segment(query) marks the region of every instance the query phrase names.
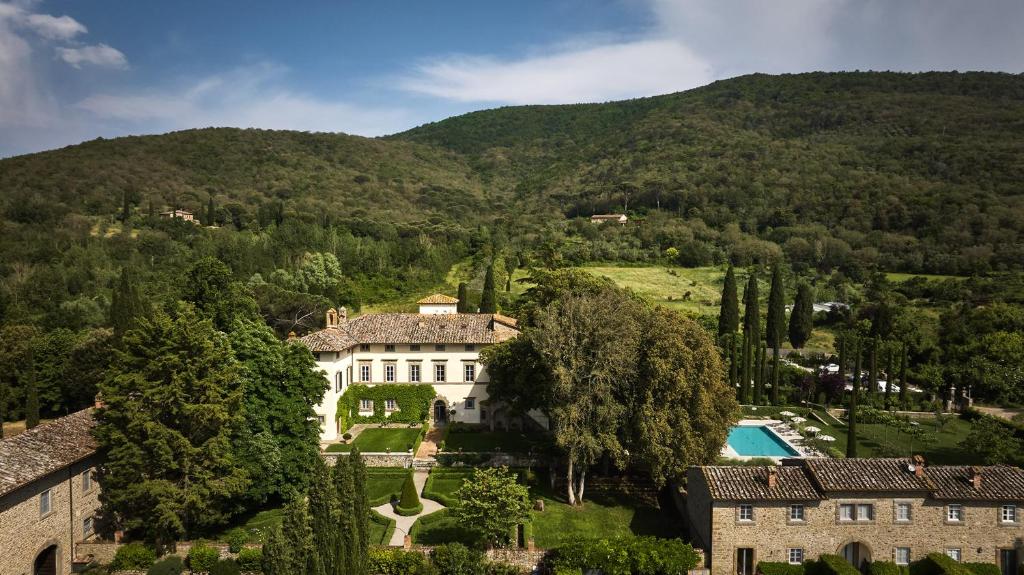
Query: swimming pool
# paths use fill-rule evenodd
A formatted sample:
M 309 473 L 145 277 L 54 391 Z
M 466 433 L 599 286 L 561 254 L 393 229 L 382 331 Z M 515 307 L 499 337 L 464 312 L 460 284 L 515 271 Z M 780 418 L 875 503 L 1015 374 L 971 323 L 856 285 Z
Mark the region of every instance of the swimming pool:
M 799 457 L 800 453 L 794 449 L 774 432 L 762 425 L 742 425 L 731 428 L 726 444 L 738 455 L 748 457 Z

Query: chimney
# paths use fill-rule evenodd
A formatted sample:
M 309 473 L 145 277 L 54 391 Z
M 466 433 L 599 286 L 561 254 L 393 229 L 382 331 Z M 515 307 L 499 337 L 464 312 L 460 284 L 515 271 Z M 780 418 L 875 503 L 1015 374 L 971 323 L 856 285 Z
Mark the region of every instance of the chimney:
M 778 472 L 776 466 L 769 466 L 767 470 L 767 485 L 769 489 L 775 489 L 778 484 Z
M 922 455 L 913 455 L 914 472 L 916 477 L 920 478 L 924 477 L 925 461 Z
M 338 323 L 338 312 L 333 308 L 329 308 L 326 313 L 326 319 L 325 323 L 327 328 L 337 327 Z
M 972 466 L 970 469 L 970 480 L 972 487 L 976 490 L 980 490 L 982 485 L 982 468 L 977 466 Z
M 343 322 L 347 321 L 347 308 L 343 306 L 339 308 L 338 312 L 339 318 L 339 322 Z

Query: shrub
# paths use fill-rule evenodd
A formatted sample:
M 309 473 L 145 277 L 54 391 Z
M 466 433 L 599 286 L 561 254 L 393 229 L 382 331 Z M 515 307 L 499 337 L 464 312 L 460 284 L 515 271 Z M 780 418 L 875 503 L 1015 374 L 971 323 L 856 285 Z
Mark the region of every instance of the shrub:
M 610 573 L 631 573 L 637 575 L 658 575 L 664 573 L 682 573 L 696 567 L 700 560 L 699 554 L 689 545 L 677 539 L 662 539 L 648 536 L 607 539 L 588 539 L 578 540 L 556 549 L 551 562 L 556 573 L 578 573 L 594 569 Z
M 522 570 L 513 565 L 497 562 L 491 562 L 486 565 L 484 571 L 486 575 L 521 575 Z
M 431 558 L 434 566 L 440 575 L 483 575 L 485 561 L 483 553 L 470 549 L 460 543 L 448 543 L 435 547 L 431 554 Z
M 805 568 L 802 564 L 795 565 L 784 562 L 772 562 L 760 561 L 757 565 L 757 572 L 763 575 L 804 575 Z
M 241 571 L 239 564 L 233 559 L 224 559 L 226 560 L 217 561 L 209 571 L 209 575 L 240 575 Z
M 237 561 L 242 571 L 258 572 L 262 570 L 262 561 L 263 553 L 261 548 L 243 548 L 238 552 Z
M 193 546 L 189 551 L 188 556 L 188 561 L 189 569 L 194 572 L 209 572 L 217 562 L 219 558 L 219 550 L 201 543 Z
M 347 442 L 351 440 L 353 436 L 352 435 L 351 433 L 347 432 L 345 432 L 342 437 Z
M 842 557 L 837 555 L 826 554 L 822 554 L 817 561 L 809 561 L 805 563 L 805 572 L 809 575 L 860 575 L 860 572 Z
M 423 506 L 419 499 L 414 481 L 410 473 L 403 484 L 401 498 L 395 508 L 395 512 L 400 515 L 407 516 L 416 515 L 422 512 Z
M 225 539 L 230 552 L 234 553 L 238 553 L 248 541 L 248 537 L 244 531 L 240 529 L 234 529 L 228 533 Z
M 431 575 L 431 569 L 424 555 L 418 552 L 407 552 L 399 549 L 385 548 L 369 548 L 368 553 L 368 572 L 380 575 Z
M 930 553 L 924 558 L 912 564 L 910 570 L 910 575 L 972 575 L 972 571 L 963 564 L 959 563 L 951 558 L 942 553 Z
M 115 570 L 146 570 L 153 566 L 156 560 L 156 554 L 154 550 L 139 542 L 133 542 L 118 548 L 111 566 Z
M 909 568 L 906 566 L 901 566 L 889 561 L 875 561 L 869 564 L 869 575 L 909 575 Z
M 975 575 L 1001 575 L 1001 570 L 996 564 L 992 563 L 969 562 L 961 564 Z
M 181 575 L 185 569 L 184 563 L 181 557 L 174 555 L 169 555 L 154 563 L 147 572 L 147 575 Z

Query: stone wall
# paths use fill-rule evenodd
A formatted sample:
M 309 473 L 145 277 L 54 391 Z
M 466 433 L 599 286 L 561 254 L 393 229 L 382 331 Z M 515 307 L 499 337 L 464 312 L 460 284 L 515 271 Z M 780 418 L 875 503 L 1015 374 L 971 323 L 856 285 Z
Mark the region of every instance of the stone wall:
M 806 559 L 813 559 L 822 554 L 838 554 L 846 544 L 856 542 L 862 544 L 873 560 L 893 561 L 896 547 L 910 547 L 911 561 L 919 560 L 927 554 L 953 548 L 961 549 L 963 561 L 997 563 L 999 549 L 1018 548 L 1018 557 L 1024 557 L 1024 521 L 1009 525 L 1000 523 L 998 503 L 964 503 L 964 521 L 959 524 L 946 523 L 946 503 L 922 498 L 919 494 L 882 498 L 870 493 L 848 493 L 818 502 L 805 502 L 805 520 L 801 523 L 788 521 L 789 502 L 758 503 L 754 506 L 754 521 L 739 522 L 736 503 L 718 502 L 710 506 L 710 567 L 713 575 L 728 575 L 736 572 L 736 549 L 753 548 L 755 561 L 787 562 L 787 549 L 802 548 Z M 845 522 L 838 519 L 838 506 L 843 503 L 870 503 L 874 505 L 874 518 L 870 521 Z M 690 522 L 698 528 L 707 520 L 701 500 L 708 496 L 692 489 L 689 496 L 691 502 Z M 911 522 L 895 522 L 896 502 L 911 503 Z
M 367 467 L 393 467 L 408 468 L 412 466 L 414 455 L 410 453 L 361 453 L 362 459 Z M 339 457 L 347 457 L 349 453 L 323 453 L 323 456 L 329 466 L 333 466 Z
M 113 561 L 117 549 L 123 544 L 112 541 L 97 541 L 80 542 L 76 543 L 76 561 L 83 562 L 95 562 L 101 564 L 108 564 Z
M 35 559 L 40 553 L 52 545 L 57 545 L 57 574 L 63 575 L 71 574 L 71 565 L 74 558 L 73 543 L 83 539 L 83 519 L 95 515 L 99 507 L 99 485 L 93 480 L 90 490 L 83 490 L 82 472 L 93 467 L 94 462 L 90 459 L 57 471 L 20 488 L 0 498 L 0 574 L 18 575 L 32 573 Z M 40 514 L 40 494 L 50 489 L 50 512 L 44 515 Z

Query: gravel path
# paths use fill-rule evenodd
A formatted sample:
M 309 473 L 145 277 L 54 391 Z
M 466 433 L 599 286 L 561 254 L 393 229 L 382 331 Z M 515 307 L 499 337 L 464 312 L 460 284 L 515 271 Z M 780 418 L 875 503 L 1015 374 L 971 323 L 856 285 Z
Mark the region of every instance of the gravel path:
M 435 501 L 423 498 L 421 494 L 420 500 L 423 506 L 423 511 L 415 516 L 401 516 L 394 512 L 392 505 L 388 503 L 374 508 L 375 511 L 388 518 L 396 521 L 396 528 L 389 542 L 389 546 L 403 546 L 405 536 L 419 517 L 444 509 L 443 505 Z M 413 475 L 414 483 L 418 492 L 422 493 L 428 475 L 428 471 L 415 471 Z

